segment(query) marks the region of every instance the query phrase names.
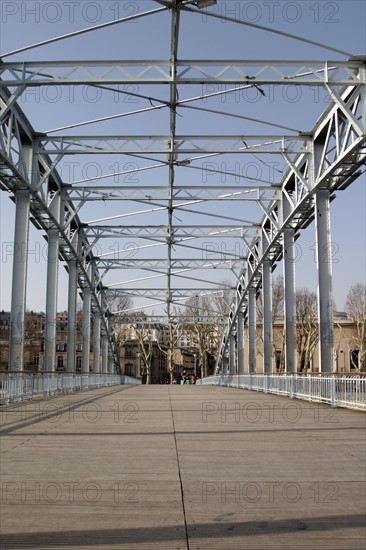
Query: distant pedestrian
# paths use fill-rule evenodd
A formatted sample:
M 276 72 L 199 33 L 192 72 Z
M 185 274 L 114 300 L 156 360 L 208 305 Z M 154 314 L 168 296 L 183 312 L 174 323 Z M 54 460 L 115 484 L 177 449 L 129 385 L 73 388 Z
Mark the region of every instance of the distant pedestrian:
M 192 380 L 193 384 L 196 384 L 197 378 L 197 374 L 195 373 L 194 372 Z

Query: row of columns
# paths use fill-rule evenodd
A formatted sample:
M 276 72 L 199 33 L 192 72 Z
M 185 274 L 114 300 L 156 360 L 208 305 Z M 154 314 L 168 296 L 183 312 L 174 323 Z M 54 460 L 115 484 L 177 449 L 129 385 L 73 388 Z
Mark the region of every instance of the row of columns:
M 333 316 L 332 271 L 330 220 L 330 192 L 326 189 L 318 189 L 315 196 L 316 248 L 316 259 L 318 282 L 319 357 L 320 371 L 325 373 L 334 371 Z M 289 226 L 284 229 L 283 239 L 284 309 L 285 341 L 285 369 L 287 373 L 297 373 L 296 327 L 296 301 L 295 268 L 296 259 L 295 246 L 295 230 Z M 268 374 L 273 373 L 273 331 L 272 308 L 272 264 L 270 260 L 264 260 L 262 267 L 263 336 L 263 373 Z M 236 325 L 230 334 L 228 341 L 228 348 L 224 355 L 222 372 L 232 374 L 244 374 L 244 312 L 239 310 L 236 321 Z M 247 297 L 247 320 L 248 336 L 247 357 L 249 373 L 255 373 L 257 369 L 256 361 L 257 355 L 256 288 L 249 286 Z M 284 205 L 284 220 L 288 217 L 291 208 Z
M 27 276 L 27 262 L 29 238 L 30 203 L 30 194 L 28 190 L 18 190 L 15 194 L 15 200 L 16 206 L 14 240 L 10 322 L 9 371 L 24 371 L 24 355 Z M 44 372 L 56 372 L 57 314 L 58 275 L 59 263 L 59 232 L 57 228 L 51 227 L 48 231 L 47 279 L 46 284 L 46 300 L 44 364 L 43 368 Z M 67 372 L 72 373 L 76 371 L 76 347 L 78 276 L 77 260 L 73 258 L 68 261 L 68 313 L 66 359 L 67 363 L 66 368 Z M 114 361 L 113 356 L 109 355 L 109 336 L 101 333 L 101 317 L 99 311 L 94 311 L 93 316 L 93 373 L 101 373 L 106 374 L 114 372 Z M 92 317 L 91 304 L 92 293 L 90 287 L 82 288 L 83 302 L 82 327 L 82 373 L 90 373 L 90 366 L 91 321 Z M 50 211 L 55 220 L 59 224 L 61 212 L 61 202 L 59 194 L 55 194 L 50 205 Z M 78 248 L 78 236 L 76 232 L 73 242 L 74 249 Z M 87 275 L 92 276 L 91 269 Z

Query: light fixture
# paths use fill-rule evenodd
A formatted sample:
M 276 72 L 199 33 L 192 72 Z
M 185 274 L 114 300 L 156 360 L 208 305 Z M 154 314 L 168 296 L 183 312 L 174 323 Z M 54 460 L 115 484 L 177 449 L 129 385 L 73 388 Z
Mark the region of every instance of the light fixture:
M 217 0 L 197 0 L 196 3 L 197 8 L 202 9 L 208 7 L 213 6 L 217 4 Z

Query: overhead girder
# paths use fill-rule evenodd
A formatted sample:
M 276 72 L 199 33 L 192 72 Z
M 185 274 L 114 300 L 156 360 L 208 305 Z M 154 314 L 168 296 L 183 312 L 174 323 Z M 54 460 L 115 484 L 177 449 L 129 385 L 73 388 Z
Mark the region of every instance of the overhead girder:
M 111 316 L 120 324 L 131 324 L 131 322 L 136 325 L 143 325 L 162 324 L 171 322 L 173 324 L 186 324 L 193 323 L 203 325 L 207 324 L 212 326 L 213 322 L 213 318 L 212 315 L 201 315 L 199 320 L 188 313 L 184 314 L 171 313 L 169 318 L 167 314 L 156 315 L 152 314 L 145 314 L 142 312 L 133 311 L 133 312 L 124 314 L 116 313 Z M 221 317 L 218 315 L 215 321 L 217 326 L 221 325 Z
M 244 135 L 175 135 L 173 150 L 170 135 L 156 135 L 116 136 L 112 135 L 106 136 L 37 136 L 35 144 L 35 153 L 40 154 L 54 155 L 97 154 L 125 154 L 136 155 L 146 153 L 157 155 L 163 154 L 167 155 L 171 151 L 175 152 L 170 164 L 176 165 L 176 154 L 191 155 L 200 153 L 211 154 L 244 154 L 258 153 L 265 154 L 280 154 L 284 152 L 294 154 L 306 151 L 311 143 L 307 134 L 299 135 Z
M 194 225 L 174 226 L 170 232 L 165 225 L 157 226 L 106 225 L 100 226 L 84 226 L 85 234 L 90 238 L 96 239 L 111 238 L 140 237 L 146 239 L 160 239 L 164 241 L 168 240 L 173 242 L 177 239 L 185 238 L 218 237 L 222 238 L 235 236 L 238 237 L 252 237 L 259 227 L 253 223 L 245 225 L 234 224 L 228 225 L 202 225 L 198 226 Z
M 121 269 L 160 269 L 162 270 L 167 268 L 169 262 L 167 258 L 152 259 L 146 258 L 142 259 L 130 258 L 126 259 L 120 258 L 115 258 L 109 259 L 94 257 L 94 260 L 99 269 L 105 269 L 109 270 L 114 269 L 120 270 Z M 231 260 L 224 259 L 219 256 L 215 258 L 210 255 L 210 260 L 202 259 L 186 258 L 178 259 L 172 258 L 170 263 L 172 269 L 203 269 L 207 268 L 220 269 L 225 269 L 237 267 L 242 264 L 243 258 L 239 257 Z
M 222 293 L 222 289 L 219 289 L 211 287 L 181 288 L 174 288 L 169 292 L 166 287 L 154 288 L 147 289 L 143 287 L 137 288 L 124 287 L 114 288 L 110 285 L 105 294 L 110 298 L 114 299 L 121 296 L 140 297 L 147 298 L 153 300 L 172 301 L 179 299 L 187 299 L 191 297 L 209 295 Z
M 188 201 L 192 202 L 221 201 L 271 201 L 279 197 L 278 189 L 281 188 L 274 184 L 266 186 L 257 185 L 250 187 L 236 185 L 224 184 L 220 186 L 214 185 L 209 187 L 188 185 L 187 186 L 175 185 L 173 191 L 173 201 Z M 168 201 L 169 197 L 167 193 L 166 187 L 158 186 L 144 186 L 142 187 L 123 185 L 123 187 L 119 186 L 104 185 L 99 187 L 71 185 L 68 188 L 68 195 L 70 199 L 84 201 L 128 201 L 132 200 L 139 201 L 146 201 L 147 205 L 151 201 Z M 174 204 L 175 209 L 186 205 Z
M 0 75 L 4 85 L 9 87 L 22 86 L 78 85 L 119 84 L 172 84 L 176 86 L 183 84 L 242 84 L 250 86 L 257 85 L 283 85 L 322 86 L 326 83 L 337 85 L 360 84 L 359 70 L 364 67 L 365 60 L 362 56 L 344 61 L 303 60 L 305 61 L 266 60 L 174 60 L 175 72 L 171 73 L 171 60 L 67 61 L 3 62 L 0 66 Z

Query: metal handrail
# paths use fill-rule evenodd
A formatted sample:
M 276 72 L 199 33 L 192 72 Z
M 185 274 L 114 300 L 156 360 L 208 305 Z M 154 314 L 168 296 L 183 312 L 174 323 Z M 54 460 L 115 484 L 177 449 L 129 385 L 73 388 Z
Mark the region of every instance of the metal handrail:
M 316 374 L 266 374 L 220 375 L 211 376 L 197 381 L 197 384 L 226 386 L 263 392 L 328 404 L 334 407 L 344 407 L 362 410 L 366 410 L 366 377 L 364 373 L 351 374 L 323 373 Z
M 105 387 L 113 385 L 136 384 L 141 384 L 141 380 L 126 376 L 122 376 L 117 374 L 77 373 L 35 373 L 13 372 L 0 373 L 0 404 L 10 404 L 38 397 L 49 397 L 57 394 L 75 392 L 75 391 Z

